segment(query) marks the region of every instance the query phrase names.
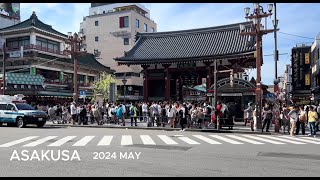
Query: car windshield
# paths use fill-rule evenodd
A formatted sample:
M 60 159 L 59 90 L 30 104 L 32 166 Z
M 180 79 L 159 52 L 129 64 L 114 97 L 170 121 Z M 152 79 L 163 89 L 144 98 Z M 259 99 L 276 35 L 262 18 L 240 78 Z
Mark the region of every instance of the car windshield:
M 18 104 L 16 104 L 17 109 L 20 110 L 35 110 L 33 107 L 28 104 L 22 103 Z

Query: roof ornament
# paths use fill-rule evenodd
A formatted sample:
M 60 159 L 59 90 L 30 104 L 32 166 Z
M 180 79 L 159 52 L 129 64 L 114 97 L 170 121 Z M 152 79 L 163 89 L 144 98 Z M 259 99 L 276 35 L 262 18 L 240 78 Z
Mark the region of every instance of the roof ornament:
M 33 11 L 33 13 L 31 17 L 32 18 L 31 23 L 32 26 L 35 26 L 35 20 L 37 17 L 35 11 Z

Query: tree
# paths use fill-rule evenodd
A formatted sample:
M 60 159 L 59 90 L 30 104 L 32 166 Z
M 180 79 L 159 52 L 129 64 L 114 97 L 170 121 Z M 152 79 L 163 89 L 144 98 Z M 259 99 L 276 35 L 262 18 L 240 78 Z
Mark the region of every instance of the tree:
M 103 72 L 98 80 L 94 83 L 94 87 L 93 91 L 94 95 L 93 100 L 94 101 L 96 100 L 96 96 L 97 94 L 101 94 L 103 95 L 103 99 L 107 99 L 109 98 L 110 90 L 110 84 L 112 83 L 116 83 L 116 81 L 115 76 L 111 74 L 107 74 L 106 72 Z

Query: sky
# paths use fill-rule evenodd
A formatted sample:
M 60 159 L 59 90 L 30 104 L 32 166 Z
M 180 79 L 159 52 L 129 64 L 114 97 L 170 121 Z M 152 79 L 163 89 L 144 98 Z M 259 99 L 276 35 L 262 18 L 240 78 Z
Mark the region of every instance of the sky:
M 157 24 L 158 32 L 190 29 L 210 27 L 242 22 L 246 22 L 244 11 L 244 7 L 250 7 L 250 13 L 253 8 L 253 3 L 160 3 L 141 3 L 150 10 L 150 16 Z M 304 43 L 310 45 L 314 42 L 316 36 L 320 31 L 320 23 L 319 19 L 320 3 L 277 3 L 277 19 L 279 20 L 278 27 L 280 29 L 277 34 L 278 40 L 279 59 L 278 64 L 278 76 L 283 75 L 286 64 L 290 64 L 291 58 L 291 49 L 298 44 Z M 39 19 L 45 23 L 51 25 L 55 29 L 65 34 L 68 32 L 78 32 L 83 18 L 89 14 L 90 3 L 21 3 L 20 7 L 21 21 L 28 19 L 34 10 Z M 271 33 L 263 36 L 263 59 L 264 63 L 261 70 L 262 76 L 262 83 L 269 85 L 273 84 L 275 76 L 275 64 L 273 55 L 274 51 L 274 34 Z M 273 28 L 272 22 L 273 16 L 267 18 L 267 29 Z M 248 72 L 250 77 L 256 77 L 256 68 Z M 259 3 L 266 11 L 267 9 L 267 3 Z M 265 24 L 265 20 L 262 21 Z

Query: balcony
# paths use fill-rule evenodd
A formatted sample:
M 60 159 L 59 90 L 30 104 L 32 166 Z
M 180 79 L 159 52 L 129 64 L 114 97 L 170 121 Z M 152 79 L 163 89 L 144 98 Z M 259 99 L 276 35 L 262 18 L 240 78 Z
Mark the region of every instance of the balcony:
M 23 50 L 36 50 L 49 53 L 57 55 L 65 56 L 69 55 L 64 51 L 56 50 L 48 48 L 42 47 L 38 45 L 31 44 L 29 45 L 25 45 L 23 46 Z M 7 47 L 7 52 L 14 51 L 20 51 L 20 48 L 12 47 Z M 1 49 L 0 49 L 1 51 L 3 50 Z
M 66 81 L 60 82 L 59 80 L 55 80 L 45 79 L 44 82 L 45 85 L 52 86 L 56 86 L 65 87 L 69 86 L 73 87 L 73 82 L 70 82 Z M 93 88 L 93 83 L 91 82 L 92 83 L 88 83 L 78 82 L 79 87 L 89 88 Z

